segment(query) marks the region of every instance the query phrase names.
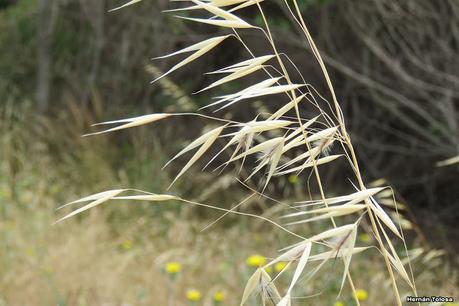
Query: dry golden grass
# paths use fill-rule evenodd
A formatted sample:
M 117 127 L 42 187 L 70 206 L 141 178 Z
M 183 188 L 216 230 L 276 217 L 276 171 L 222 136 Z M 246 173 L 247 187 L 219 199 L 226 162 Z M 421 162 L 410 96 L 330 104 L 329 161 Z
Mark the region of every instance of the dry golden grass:
M 235 146 L 229 159 L 218 167 L 223 170 L 231 165 L 240 169 L 234 176 L 248 182 L 250 191 L 230 210 L 217 205 L 190 200 L 178 195 L 127 188 L 102 191 L 71 202 L 61 207 L 76 207 L 73 211 L 64 213 L 58 223 L 109 201 L 149 201 L 156 205 L 160 202 L 174 202 L 207 208 L 224 213 L 217 220 L 236 215 L 263 221 L 297 240 L 292 242 L 286 238 L 280 255 L 272 255 L 274 259 L 262 263 L 247 281 L 240 305 L 247 305 L 253 296 L 258 296 L 263 305 L 289 306 L 296 303 L 299 297 L 316 295 L 311 291 L 318 283 L 317 277 L 331 262 L 342 261 L 342 271 L 333 274 L 332 280 L 340 283 L 335 297 L 340 299 L 346 284 L 356 305 L 367 298 L 359 297 L 355 279 L 351 274 L 351 260 L 353 256 L 374 249 L 378 251 L 384 264 L 394 303 L 401 306 L 403 298 L 401 290 L 406 291 L 408 286 L 411 295 L 418 296 L 413 268 L 409 257 L 401 258 L 400 249 L 409 255 L 396 200 L 391 201 L 396 213 L 391 217 L 377 199 L 377 195 L 390 187 L 368 188 L 345 123 L 345 119 L 335 93 L 331 78 L 300 11 L 297 0 L 283 2 L 293 22 L 304 35 L 304 42 L 310 49 L 321 70 L 331 98 L 331 103 L 308 84 L 297 68 L 289 71 L 288 66 L 297 67 L 286 54 L 279 50 L 263 8 L 263 0 L 188 0 L 184 5 L 170 11 L 188 14 L 174 16 L 192 22 L 226 30 L 226 35 L 212 36 L 189 46 L 156 59 L 183 57 L 167 71 L 154 79 L 152 83 L 161 80 L 220 46 L 225 40 L 234 39 L 247 50 L 247 58 L 206 74 L 217 76 L 217 80 L 196 93 L 202 93 L 259 72 L 265 73 L 256 83 L 234 93 L 212 97 L 217 100 L 209 103 L 203 108 L 213 108 L 215 113 L 230 109 L 234 104 L 274 96 L 282 96 L 286 103 L 264 120 L 260 111 L 252 121 L 241 122 L 221 116 L 208 116 L 198 113 L 156 113 L 95 124 L 114 126 L 87 136 L 122 130 L 180 116 L 191 115 L 204 117 L 215 123 L 205 128 L 202 135 L 188 144 L 165 165 L 195 151 L 171 182 L 167 190 L 179 180 L 186 180 L 185 174 L 215 146 L 218 140 L 229 139 L 224 146 L 206 165 L 210 164 L 225 150 Z M 308 181 L 315 179 L 317 189 L 295 203 L 286 198 L 281 201 L 288 211 L 284 217 L 295 219 L 284 225 L 277 219 L 239 209 L 244 202 L 254 197 L 271 198 L 267 190 L 273 178 L 291 174 L 303 175 L 308 173 Z M 333 166 L 341 160 L 345 162 L 352 173 L 348 194 L 328 198 L 329 187 L 324 184 L 319 168 Z M 241 29 L 257 33 L 266 39 L 267 54 L 255 55 L 247 44 Z M 265 271 L 280 262 L 286 262 L 287 267 L 295 267 L 287 287 L 282 285 L 280 273 L 273 278 Z M 239 10 L 255 6 L 264 24 L 256 26 L 238 16 Z M 363 223 L 368 223 L 374 245 L 360 248 L 356 242 Z M 312 233 L 301 227 L 290 227 L 313 222 L 321 224 L 319 232 Z M 313 118 L 303 118 L 299 109 L 306 104 L 314 109 Z M 255 168 L 244 167 L 245 160 L 258 156 Z M 292 149 L 303 147 L 302 153 L 292 157 Z M 263 177 L 257 188 L 251 180 L 257 176 Z M 301 81 L 293 81 L 292 74 L 298 74 Z M 120 8 L 139 2 L 135 0 L 127 3 Z M 316 194 L 320 195 L 319 199 L 313 200 Z
M 2 284 L 8 302 L 29 303 L 28 297 L 39 297 L 37 303 L 80 304 L 124 305 L 134 303 L 180 305 L 186 303 L 211 305 L 213 293 L 222 290 L 227 292 L 227 305 L 250 305 L 255 304 L 285 306 L 306 304 L 329 305 L 339 299 L 339 303 L 352 304 L 401 305 L 405 295 L 419 295 L 420 289 L 429 284 L 429 279 L 417 287 L 415 280 L 421 277 L 411 263 L 397 203 L 391 196 L 383 198 L 389 187 L 367 188 L 331 79 L 301 14 L 296 0 L 284 2 L 320 67 L 331 98 L 331 103 L 321 96 L 299 75 L 301 82 L 294 82 L 287 64 L 294 64 L 278 49 L 260 0 L 189 0 L 191 6 L 173 10 L 198 12 L 198 17 L 176 16 L 185 20 L 225 29 L 229 34 L 211 37 L 157 59 L 185 56 L 152 83 L 159 81 L 218 47 L 227 39 L 235 39 L 247 49 L 247 59 L 209 73 L 219 78 L 197 93 L 203 92 L 256 73 L 266 73 L 256 83 L 234 93 L 218 96 L 206 106 L 218 111 L 229 110 L 235 104 L 273 96 L 285 98 L 284 106 L 269 114 L 266 120 L 260 111 L 253 120 L 245 122 L 197 113 L 156 113 L 99 123 L 94 125 L 113 126 L 84 136 L 92 136 L 172 119 L 181 116 L 200 116 L 211 122 L 199 137 L 189 143 L 166 164 L 191 155 L 166 186 L 163 179 L 151 192 L 127 187 L 109 188 L 63 205 L 56 225 L 51 227 L 53 214 L 49 210 L 9 207 L 6 216 L 22 215 L 18 222 L 12 221 L 6 227 L 5 276 Z M 233 174 L 244 195 L 235 203 L 208 203 L 181 196 L 179 188 L 172 192 L 167 191 L 178 183 L 189 184 L 194 167 L 222 140 L 225 145 L 206 163 L 207 168 L 222 152 L 234 148 L 226 162 L 218 166 L 218 170 L 238 169 Z M 305 177 L 304 191 L 312 180 L 318 188 L 295 199 L 273 200 L 270 187 L 275 179 L 292 174 Z M 328 196 L 333 186 L 326 186 L 319 169 L 336 165 L 341 161 L 349 167 L 352 177 L 346 178 L 348 193 L 337 196 Z M 254 55 L 239 32 L 240 28 L 256 32 L 266 38 L 268 55 Z M 256 7 L 263 21 L 263 27 L 255 26 L 239 17 L 236 12 L 250 6 Z M 108 215 L 87 211 L 108 201 L 129 205 L 128 213 L 112 209 Z M 193 205 L 213 211 L 210 219 L 195 219 L 190 212 Z M 453 282 L 445 280 L 441 289 L 443 295 L 456 295 L 451 285 L 457 277 L 452 274 Z M 269 202 L 270 211 L 252 210 L 248 207 L 255 202 Z M 157 212 L 155 217 L 135 216 L 133 207 Z M 305 104 L 314 109 L 312 116 L 303 119 L 300 110 Z M 39 203 L 50 199 L 46 197 L 39 198 L 35 187 L 31 200 Z M 74 193 L 73 189 L 59 189 L 67 199 Z M 264 254 L 252 257 L 245 264 L 243 260 L 253 252 Z M 104 165 L 91 164 L 88 173 Z M 293 148 L 302 150 L 301 154 L 292 156 Z M 252 170 L 249 166 L 251 159 L 256 159 L 256 165 Z M 79 223 L 77 216 L 84 211 L 86 216 Z M 132 216 L 129 227 L 123 217 Z M 160 172 L 156 163 L 154 173 L 158 176 Z M 29 243 L 35 246 L 30 249 L 23 247 Z M 358 239 L 364 231 L 368 237 Z M 286 266 L 276 271 L 278 264 Z M 151 201 L 152 207 L 142 205 Z M 204 227 L 208 231 L 198 235 Z M 233 220 L 231 225 L 221 223 Z M 7 264 L 13 259 L 19 263 Z M 236 217 L 245 221 L 234 222 Z M 134 0 L 124 6 L 139 2 Z
M 192 287 L 198 289 L 205 299 L 211 299 L 215 292 L 221 290 L 225 293 L 225 301 L 220 305 L 238 305 L 244 283 L 255 268 L 246 266 L 246 258 L 253 254 L 272 254 L 283 245 L 281 241 L 285 237 L 263 226 L 256 228 L 243 224 L 225 228 L 217 226 L 208 231 L 199 232 L 210 220 L 198 220 L 190 208 L 179 213 L 168 211 L 160 212 L 157 217 L 147 217 L 132 219 L 115 225 L 107 221 L 107 213 L 114 210 L 94 210 L 81 220 L 73 220 L 53 227 L 54 214 L 52 210 L 18 210 L 13 212 L 11 220 L 0 225 L 2 255 L 0 261 L 2 272 L 0 287 L 2 305 L 121 305 L 166 305 L 169 298 L 170 278 L 164 270 L 168 261 L 179 262 L 182 266 L 174 294 L 177 305 L 187 305 L 185 292 Z M 374 266 L 374 260 L 378 255 L 376 250 L 363 254 L 357 254 L 351 271 L 360 277 L 355 286 L 368 292 L 368 299 L 362 305 L 392 305 L 391 298 L 387 296 L 390 286 L 379 266 Z M 432 292 L 455 296 L 459 293 L 456 285 L 457 275 L 445 266 L 440 257 L 435 267 L 433 259 L 426 263 L 415 261 L 419 267 L 417 279 L 420 293 L 431 294 Z M 300 305 L 333 305 L 339 283 L 322 274 L 311 291 L 321 295 L 302 301 L 295 301 Z M 279 287 L 285 289 L 293 269 L 289 269 Z M 339 299 L 352 306 L 350 295 L 344 293 Z M 34 195 L 26 193 L 20 201 L 28 202 Z M 326 271 L 333 271 L 340 268 L 338 261 L 334 266 L 329 266 Z M 146 208 L 137 205 L 130 210 L 143 210 Z M 2 202 L 10 199 L 3 194 Z
M 403 231 L 379 204 L 374 197 L 385 188 L 367 189 L 330 76 L 305 22 L 296 0 L 284 2 L 285 8 L 289 11 L 321 69 L 332 100 L 330 103 L 310 86 L 297 68 L 294 72 L 300 75 L 302 82 L 294 83 L 286 64 L 295 65 L 286 54 L 279 51 L 263 8 L 263 0 L 189 0 L 184 6 L 171 10 L 175 12 L 190 11 L 199 13 L 198 18 L 180 15 L 174 16 L 189 21 L 225 29 L 229 34 L 211 37 L 156 59 L 162 59 L 188 54 L 162 75 L 154 79 L 153 84 L 215 49 L 227 39 L 234 39 L 248 50 L 247 59 L 207 73 L 213 75 L 224 75 L 197 93 L 201 93 L 258 72 L 263 72 L 267 75 L 254 84 L 234 93 L 213 97 L 218 100 L 204 107 L 213 107 L 218 112 L 242 101 L 281 94 L 286 98 L 284 106 L 277 110 L 266 120 L 258 120 L 260 113 L 250 122 L 240 122 L 219 117 L 206 117 L 218 123 L 189 144 L 170 160 L 168 164 L 186 153 L 197 150 L 176 175 L 168 189 L 205 155 L 218 139 L 232 137 L 219 153 L 212 158 L 208 165 L 224 150 L 236 146 L 229 160 L 220 167 L 236 164 L 242 169 L 245 159 L 258 154 L 258 165 L 241 178 L 247 181 L 264 169 L 263 186 L 249 196 L 263 195 L 273 177 L 294 173 L 297 175 L 309 171 L 317 183 L 320 199 L 316 201 L 304 201 L 303 205 L 285 204 L 291 209 L 295 209 L 296 213 L 287 215 L 303 218 L 287 225 L 329 220 L 332 227 L 312 236 L 290 230 L 274 220 L 259 215 L 188 200 L 171 194 L 160 194 L 131 189 L 112 189 L 81 198 L 66 205 L 85 204 L 60 218 L 60 222 L 110 200 L 128 200 L 157 202 L 174 200 L 179 202 L 218 210 L 233 215 L 247 216 L 264 221 L 301 240 L 282 249 L 284 253 L 255 271 L 247 283 L 242 297 L 241 306 L 247 303 L 251 295 L 260 295 L 263 305 L 269 303 L 280 306 L 289 306 L 295 298 L 293 288 L 303 276 L 309 281 L 331 260 L 342 259 L 344 264 L 337 298 L 341 295 L 345 283 L 349 284 L 355 303 L 360 305 L 354 282 L 349 270 L 353 255 L 367 249 L 357 249 L 356 240 L 362 219 L 368 219 L 375 242 L 385 264 L 396 304 L 402 306 L 400 279 L 411 288 L 413 296 L 418 294 L 409 257 L 407 270 L 392 242 L 394 237 L 400 239 L 407 253 Z M 318 167 L 334 165 L 336 160 L 345 159 L 354 176 L 349 179 L 352 193 L 328 199 Z M 154 113 L 146 115 L 99 123 L 116 126 L 89 135 L 102 134 L 147 124 L 177 116 L 190 115 L 181 113 Z M 273 279 L 263 270 L 280 261 L 284 261 L 296 268 L 287 290 L 281 293 L 275 284 L 277 279 Z M 240 28 L 257 32 L 266 39 L 268 55 L 254 55 L 239 32 Z M 237 11 L 250 6 L 256 7 L 263 22 L 263 26 L 255 26 L 237 15 Z M 299 103 L 316 107 L 313 119 L 301 118 Z M 303 154 L 292 159 L 289 150 L 303 146 Z M 340 144 L 340 150 L 333 155 L 329 155 L 331 145 L 335 142 Z M 305 266 L 317 257 L 321 262 L 314 268 Z M 311 211 L 303 211 L 308 206 L 319 207 Z M 336 222 L 337 217 L 346 221 L 345 225 Z M 140 1 L 132 1 L 121 7 L 129 6 Z M 320 249 L 321 244 L 329 247 L 327 251 Z M 295 117 L 288 117 L 288 112 L 293 112 Z
M 80 218 L 73 218 L 55 226 L 56 207 L 95 187 L 152 184 L 155 180 L 148 176 L 133 181 L 126 169 L 114 169 L 109 160 L 115 145 L 95 139 L 72 138 L 73 130 L 59 129 L 48 122 L 39 123 L 29 119 L 22 110 L 23 121 L 15 122 L 3 116 L 0 125 L 3 129 L 7 124 L 9 132 L 1 134 L 0 187 L 1 218 L 0 227 L 0 305 L 16 306 L 23 305 L 73 305 L 77 306 L 102 305 L 167 305 L 170 299 L 171 277 L 165 271 L 168 261 L 181 263 L 181 270 L 173 296 L 177 305 L 187 305 L 186 291 L 192 288 L 199 290 L 202 296 L 201 305 L 209 305 L 215 292 L 224 291 L 225 299 L 220 305 L 239 305 L 245 283 L 256 268 L 246 264 L 247 258 L 254 254 L 271 257 L 287 244 L 294 242 L 286 232 L 267 226 L 264 222 L 238 216 L 226 217 L 227 223 L 217 223 L 203 232 L 200 231 L 216 219 L 218 214 L 201 215 L 202 211 L 175 203 L 164 204 L 154 207 L 147 204 L 128 201 L 91 210 Z M 356 255 L 350 271 L 360 276 L 355 287 L 368 293 L 368 298 L 362 305 L 392 306 L 392 297 L 386 294 L 390 287 L 375 249 Z M 415 272 L 420 294 L 439 294 L 457 296 L 457 273 L 446 264 L 443 257 L 431 258 L 419 254 L 416 249 Z M 304 286 L 305 294 L 319 294 L 305 300 L 294 300 L 300 305 L 334 305 L 341 279 L 330 278 L 329 274 L 342 270 L 342 263 L 338 260 L 327 265 L 316 281 Z M 289 268 L 277 282 L 279 290 L 286 290 L 295 269 Z M 142 139 L 134 154 L 145 157 L 140 161 L 145 167 L 152 150 L 144 146 Z M 284 212 L 284 206 L 274 206 L 264 212 L 264 216 L 278 220 Z M 309 236 L 326 229 L 311 224 L 302 227 L 302 232 Z M 223 187 L 217 191 L 219 199 L 226 198 L 225 192 L 234 193 L 232 185 L 218 181 Z M 255 199 L 244 204 L 244 210 L 257 211 L 262 199 Z M 57 151 L 51 151 L 44 145 L 52 140 L 66 145 Z M 357 238 L 360 247 L 372 245 L 371 234 Z M 92 168 L 89 184 L 81 181 L 78 173 L 83 167 L 86 174 Z M 347 305 L 353 305 L 352 299 L 346 287 L 340 299 Z M 164 171 L 163 184 L 156 188 L 167 188 L 167 171 Z M 154 172 L 161 166 L 153 164 L 145 172 Z M 59 134 L 41 133 L 40 129 L 58 131 Z M 36 126 L 32 135 L 23 127 Z M 275 265 L 269 273 L 273 278 L 277 271 Z M 64 155 L 68 148 L 72 148 L 72 156 Z M 255 256 L 249 263 L 262 263 Z M 191 187 L 197 188 L 201 185 L 197 179 Z M 162 152 L 156 151 L 154 156 L 161 156 Z M 300 184 L 291 179 L 290 185 Z

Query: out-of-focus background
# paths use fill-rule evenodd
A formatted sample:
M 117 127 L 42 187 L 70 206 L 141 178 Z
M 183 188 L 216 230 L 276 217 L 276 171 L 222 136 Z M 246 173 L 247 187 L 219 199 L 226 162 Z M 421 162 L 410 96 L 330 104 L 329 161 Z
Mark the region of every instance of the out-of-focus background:
M 266 224 L 241 217 L 229 216 L 208 229 L 200 231 L 220 215 L 214 212 L 173 203 L 163 204 L 114 203 L 95 209 L 67 222 L 53 225 L 61 214 L 55 210 L 58 206 L 86 195 L 109 189 L 131 187 L 160 193 L 165 192 L 184 160 L 162 170 L 163 165 L 186 143 L 197 136 L 208 122 L 199 118 L 182 118 L 117 133 L 83 138 L 79 136 L 93 130 L 92 123 L 156 112 L 176 112 L 195 111 L 209 102 L 209 95 L 191 95 L 212 80 L 204 72 L 217 69 L 247 57 L 246 51 L 234 41 L 229 41 L 199 60 L 152 85 L 148 83 L 172 66 L 174 59 L 155 61 L 151 59 L 205 39 L 215 28 L 185 22 L 161 11 L 178 6 L 166 0 L 146 0 L 118 11 L 107 11 L 124 3 L 117 0 L 0 0 L 0 305 L 165 305 L 172 300 L 178 305 L 187 305 L 187 289 L 197 289 L 201 295 L 200 304 L 237 305 L 245 283 L 259 258 L 252 255 L 272 256 L 291 239 Z M 367 182 L 391 184 L 402 207 L 408 246 L 413 251 L 415 276 L 422 295 L 458 295 L 456 261 L 459 250 L 459 168 L 457 163 L 443 166 L 437 162 L 459 155 L 459 2 L 455 0 L 297 0 L 330 72 Z M 327 97 L 327 90 L 319 68 L 281 1 L 265 0 L 264 5 L 280 49 L 291 57 L 308 82 Z M 247 191 L 227 170 L 218 176 L 197 166 L 168 191 L 187 198 L 225 207 L 238 203 Z M 367 294 L 362 305 L 388 305 L 383 264 L 374 264 L 377 251 L 353 259 L 352 271 L 358 274 L 356 286 Z M 307 198 L 307 175 L 277 179 L 269 191 L 275 198 L 296 201 Z M 321 282 L 311 285 L 320 294 L 304 301 L 305 305 L 334 305 L 339 283 L 324 276 Z M 280 102 L 273 99 L 238 105 L 224 116 L 250 121 L 261 109 L 270 110 Z M 347 169 L 335 168 L 323 172 L 328 195 L 338 194 L 346 188 Z M 262 197 L 244 204 L 243 210 L 269 216 L 277 215 L 280 208 Z M 256 54 L 265 54 L 266 43 L 258 36 L 249 37 L 250 46 Z M 244 10 L 242 15 L 257 25 L 263 22 L 255 7 Z M 352 298 L 345 293 L 339 298 L 343 305 L 352 305 Z M 372 240 L 362 233 L 359 244 L 371 244 Z M 227 90 L 240 88 L 243 84 L 234 81 Z M 339 273 L 341 266 L 337 265 L 329 271 Z

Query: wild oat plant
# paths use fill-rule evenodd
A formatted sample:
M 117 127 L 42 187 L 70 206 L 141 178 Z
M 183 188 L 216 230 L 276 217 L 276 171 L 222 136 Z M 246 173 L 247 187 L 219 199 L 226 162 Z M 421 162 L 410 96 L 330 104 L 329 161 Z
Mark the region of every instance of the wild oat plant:
M 246 304 L 251 296 L 258 295 L 263 303 L 281 306 L 291 305 L 295 298 L 292 291 L 297 284 L 314 281 L 314 277 L 328 261 L 339 259 L 343 261 L 344 270 L 338 276 L 342 288 L 347 281 L 357 305 L 359 305 L 353 280 L 349 267 L 353 254 L 364 252 L 370 247 L 356 247 L 356 236 L 363 219 L 368 220 L 378 250 L 384 260 L 396 304 L 402 305 L 398 280 L 405 281 L 416 295 L 411 265 L 407 272 L 391 241 L 391 237 L 397 239 L 406 247 L 402 229 L 392 220 L 375 199 L 376 195 L 389 187 L 366 188 L 354 149 L 329 75 L 319 52 L 301 14 L 297 0 L 283 1 L 295 24 L 304 35 L 305 41 L 320 66 L 331 97 L 330 103 L 305 81 L 299 70 L 286 54 L 279 51 L 263 9 L 264 0 L 183 0 L 190 5 L 170 10 L 176 13 L 187 10 L 187 16 L 176 16 L 188 21 L 223 28 L 229 34 L 209 38 L 159 58 L 189 54 L 154 82 L 199 58 L 229 39 L 238 41 L 247 52 L 247 59 L 208 73 L 218 76 L 218 80 L 199 91 L 201 93 L 250 75 L 263 75 L 258 82 L 234 93 L 217 96 L 206 108 L 214 108 L 215 113 L 239 103 L 274 95 L 279 99 L 284 98 L 286 103 L 274 112 L 267 115 L 260 113 L 250 122 L 239 122 L 197 113 L 156 113 L 98 124 L 116 126 L 90 135 L 111 132 L 147 124 L 177 116 L 201 116 L 212 122 L 215 126 L 190 143 L 171 159 L 169 163 L 196 149 L 196 151 L 172 181 L 171 186 L 212 147 L 218 139 L 225 141 L 225 145 L 208 163 L 213 162 L 224 151 L 232 149 L 229 159 L 218 168 L 222 169 L 231 164 L 237 165 L 236 169 L 245 169 L 235 174 L 246 181 L 256 174 L 263 177 L 263 181 L 254 192 L 260 196 L 265 196 L 265 189 L 274 177 L 295 174 L 308 171 L 316 181 L 320 198 L 286 205 L 291 212 L 285 215 L 283 220 L 293 220 L 283 225 L 260 215 L 245 213 L 233 208 L 229 210 L 208 204 L 188 200 L 175 195 L 159 194 L 133 189 L 119 189 L 106 191 L 83 198 L 68 204 L 89 203 L 64 216 L 59 222 L 110 200 L 163 201 L 171 200 L 221 211 L 225 214 L 243 215 L 263 220 L 295 237 L 299 241 L 282 249 L 280 255 L 255 271 L 248 281 L 241 299 L 241 305 Z M 337 160 L 344 160 L 353 172 L 349 194 L 327 198 L 319 169 L 325 165 L 330 168 Z M 279 292 L 276 286 L 277 275 L 273 280 L 265 269 L 279 262 L 286 262 L 288 266 L 296 266 L 290 283 L 285 292 Z M 265 54 L 255 55 L 245 42 L 242 34 L 248 31 L 259 32 L 266 40 L 269 47 Z M 317 221 L 329 224 L 329 229 L 309 237 L 293 231 L 288 225 Z M 255 26 L 237 16 L 237 12 L 254 5 L 263 22 L 263 26 Z M 308 105 L 316 111 L 314 118 L 301 118 L 299 109 Z M 254 169 L 246 169 L 244 162 L 248 156 L 256 156 L 257 163 Z M 303 82 L 293 82 L 288 70 L 295 70 L 296 76 Z M 290 153 L 294 148 L 303 152 L 292 157 Z M 339 219 L 355 220 L 347 225 Z M 141 1 L 135 0 L 119 8 Z M 195 13 L 202 17 L 187 17 Z M 324 246 L 329 250 L 324 252 Z

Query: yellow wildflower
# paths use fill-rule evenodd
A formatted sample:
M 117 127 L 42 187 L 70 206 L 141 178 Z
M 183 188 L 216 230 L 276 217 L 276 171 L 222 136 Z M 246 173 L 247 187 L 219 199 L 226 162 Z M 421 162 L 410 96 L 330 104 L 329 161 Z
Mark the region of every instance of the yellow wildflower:
M 175 274 L 181 271 L 181 264 L 177 262 L 167 262 L 165 268 L 166 272 L 169 274 Z
M 265 266 L 265 270 L 267 273 L 271 273 L 272 271 L 272 267 L 270 266 L 266 267 Z
M 288 181 L 292 184 L 296 184 L 298 180 L 298 176 L 294 175 L 291 175 L 288 177 Z
M 121 247 L 126 250 L 128 250 L 132 248 L 132 241 L 128 239 L 125 240 L 121 243 Z
M 266 262 L 266 258 L 260 255 L 251 255 L 246 259 L 246 263 L 248 266 L 255 267 L 259 267 L 265 264 Z
M 199 291 L 195 289 L 191 289 L 186 292 L 186 298 L 190 301 L 199 301 L 201 299 L 201 295 L 200 291 Z
M 287 263 L 285 262 L 279 262 L 275 264 L 275 268 L 274 268 L 276 272 L 280 272 L 281 271 L 286 267 Z
M 27 256 L 32 257 L 34 256 L 34 252 L 33 248 L 29 247 L 27 247 L 25 252 Z
M 364 243 L 365 243 L 369 242 L 370 238 L 368 234 L 367 233 L 363 233 L 359 235 L 359 240 Z
M 344 303 L 341 301 L 336 301 L 334 304 L 334 306 L 344 306 Z
M 357 289 L 355 293 L 356 297 L 359 301 L 364 301 L 368 299 L 368 294 L 366 290 L 362 289 Z
M 223 292 L 221 291 L 217 291 L 214 295 L 214 301 L 217 302 L 222 302 L 224 300 L 225 296 Z

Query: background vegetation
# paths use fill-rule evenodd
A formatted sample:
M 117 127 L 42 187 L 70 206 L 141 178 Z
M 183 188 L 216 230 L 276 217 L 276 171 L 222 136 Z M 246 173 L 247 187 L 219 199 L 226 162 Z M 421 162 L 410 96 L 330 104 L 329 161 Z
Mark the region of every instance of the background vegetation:
M 172 297 L 182 304 L 186 302 L 186 289 L 197 288 L 203 293 L 202 302 L 212 303 L 214 293 L 223 289 L 226 298 L 222 305 L 236 305 L 246 279 L 253 268 L 244 261 L 252 254 L 274 254 L 286 237 L 265 225 L 242 218 L 228 218 L 201 234 L 200 230 L 219 216 L 211 212 L 178 206 L 120 205 L 98 209 L 64 224 L 52 225 L 58 216 L 54 210 L 61 204 L 101 190 L 127 186 L 154 191 L 164 191 L 177 172 L 175 168 L 160 170 L 166 161 L 189 139 L 198 135 L 206 121 L 199 119 L 181 119 L 111 135 L 92 138 L 80 138 L 95 122 L 139 115 L 149 112 L 196 110 L 205 103 L 204 96 L 190 95 L 209 82 L 209 76 L 194 73 L 242 59 L 243 49 L 226 41 L 220 53 L 215 53 L 153 86 L 147 83 L 171 65 L 166 61 L 156 62 L 149 59 L 201 40 L 209 31 L 208 27 L 192 26 L 159 12 L 172 7 L 168 0 L 144 1 L 127 9 L 109 13 L 108 9 L 121 5 L 120 1 L 98 0 L 2 0 L 0 8 L 0 305 L 161 305 Z M 415 274 L 420 293 L 459 296 L 455 262 L 459 248 L 458 213 L 459 197 L 459 169 L 456 165 L 437 167 L 436 162 L 459 154 L 459 59 L 459 3 L 454 0 L 304 1 L 301 8 L 334 79 L 335 86 L 368 182 L 385 179 L 396 189 L 398 200 L 406 206 L 405 217 L 409 225 L 409 249 L 424 250 L 417 260 Z M 218 180 L 197 168 L 171 191 L 193 199 L 231 206 L 243 195 L 245 188 L 224 174 Z M 277 1 L 267 1 L 273 29 L 281 39 L 280 47 L 292 57 L 308 80 L 320 92 L 325 92 L 318 67 L 304 46 L 297 43 L 299 35 L 291 25 L 288 12 L 282 11 Z M 385 305 L 384 276 L 377 274 L 371 256 L 353 262 L 352 269 L 360 272 L 358 287 L 368 292 L 367 305 Z M 274 192 L 280 198 L 302 199 L 306 193 L 306 176 L 276 181 Z M 325 291 L 313 301 L 313 305 L 333 305 L 339 286 L 324 276 Z M 271 215 L 280 208 L 258 199 L 244 205 L 245 210 Z M 345 169 L 334 168 L 323 175 L 329 185 L 340 191 Z M 251 108 L 244 104 L 227 116 L 252 118 Z M 168 261 L 182 264 L 180 275 L 173 276 L 165 270 Z M 277 102 L 268 100 L 250 107 L 271 109 Z M 262 22 L 250 8 L 243 14 L 257 22 Z M 256 51 L 261 44 L 254 36 L 250 47 Z M 343 295 L 342 302 L 351 305 L 351 298 Z

